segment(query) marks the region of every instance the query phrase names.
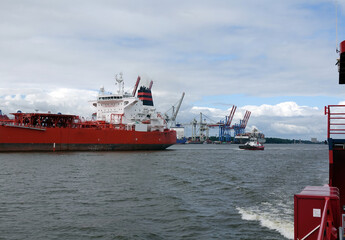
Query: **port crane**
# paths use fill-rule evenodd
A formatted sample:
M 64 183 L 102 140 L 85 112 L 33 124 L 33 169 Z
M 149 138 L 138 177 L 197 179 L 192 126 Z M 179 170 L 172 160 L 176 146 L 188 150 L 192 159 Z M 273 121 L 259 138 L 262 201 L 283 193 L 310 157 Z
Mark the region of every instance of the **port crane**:
M 231 141 L 231 136 L 230 132 L 232 128 L 231 127 L 231 123 L 232 121 L 237 108 L 238 107 L 233 105 L 228 117 L 227 115 L 225 118 L 225 120 L 222 120 L 215 124 L 211 124 L 207 126 L 212 127 L 219 127 L 219 141 L 224 142 L 222 141 L 229 142 Z
M 244 117 L 240 122 L 239 124 L 235 124 L 230 128 L 233 129 L 234 129 L 234 136 L 236 136 L 240 134 L 244 134 L 245 129 L 246 127 L 251 114 L 251 112 L 246 110 Z
M 195 118 L 191 123 L 192 127 L 192 142 L 197 143 L 202 143 L 206 140 L 207 141 L 209 137 L 209 127 L 210 125 L 206 123 L 206 119 L 203 120 L 203 115 L 200 111 L 200 119 L 199 123 Z M 197 137 L 197 125 L 199 128 L 199 140 Z
M 233 106 L 228 117 L 227 115 L 225 119 L 225 124 L 219 126 L 219 141 L 231 142 L 231 128 L 230 126 L 237 108 L 237 106 Z
M 229 116 L 225 116 L 225 120 L 222 120 L 215 124 L 211 124 L 207 126 L 212 127 L 219 127 L 219 141 L 224 142 L 230 142 L 231 140 L 231 130 L 234 130 L 234 136 L 236 136 L 240 134 L 244 134 L 245 129 L 249 120 L 251 113 L 251 112 L 246 110 L 245 114 L 242 120 L 240 120 L 240 123 L 232 125 L 231 124 L 237 108 L 237 106 L 233 106 L 230 112 Z

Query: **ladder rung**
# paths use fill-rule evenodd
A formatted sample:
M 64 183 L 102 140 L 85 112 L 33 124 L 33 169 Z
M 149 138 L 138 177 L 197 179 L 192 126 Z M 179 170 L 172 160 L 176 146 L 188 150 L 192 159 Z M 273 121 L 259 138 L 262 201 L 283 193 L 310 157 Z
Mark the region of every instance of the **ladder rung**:
M 330 115 L 345 115 L 345 113 L 330 113 Z
M 330 117 L 331 121 L 333 119 L 345 119 L 345 117 Z

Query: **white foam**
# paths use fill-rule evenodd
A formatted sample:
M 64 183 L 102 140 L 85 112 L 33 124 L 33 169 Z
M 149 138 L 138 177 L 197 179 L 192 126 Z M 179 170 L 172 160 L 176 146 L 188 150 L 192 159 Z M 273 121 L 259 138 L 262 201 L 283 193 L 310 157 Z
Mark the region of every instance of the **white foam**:
M 271 214 L 268 212 L 262 212 L 256 209 L 245 209 L 238 207 L 236 208 L 241 215 L 243 220 L 252 221 L 259 221 L 261 226 L 274 230 L 278 232 L 283 236 L 289 239 L 294 239 L 294 230 L 293 223 L 285 219 L 278 217 L 280 216 L 275 214 Z

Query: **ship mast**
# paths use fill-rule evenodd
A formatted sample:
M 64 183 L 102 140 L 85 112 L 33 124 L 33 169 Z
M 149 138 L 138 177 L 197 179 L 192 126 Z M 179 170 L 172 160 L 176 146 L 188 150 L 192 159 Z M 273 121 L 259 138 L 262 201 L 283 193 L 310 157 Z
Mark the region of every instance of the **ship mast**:
M 124 91 L 124 86 L 123 77 L 122 79 L 123 74 L 121 71 L 120 73 L 115 75 L 115 79 L 117 82 L 119 86 L 117 87 L 119 87 L 118 92 L 118 94 L 123 95 Z

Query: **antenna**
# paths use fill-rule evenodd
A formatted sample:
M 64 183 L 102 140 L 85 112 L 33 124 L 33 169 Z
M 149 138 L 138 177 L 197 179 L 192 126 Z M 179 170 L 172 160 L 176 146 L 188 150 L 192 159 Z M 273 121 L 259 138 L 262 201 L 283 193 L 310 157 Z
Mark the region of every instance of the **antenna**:
M 338 13 L 337 4 L 337 0 L 335 2 L 336 18 L 336 53 L 339 53 L 340 52 L 338 48 L 339 44 L 338 46 Z
M 100 90 L 100 94 L 103 95 L 104 95 L 105 90 L 103 85 L 101 85 Z

